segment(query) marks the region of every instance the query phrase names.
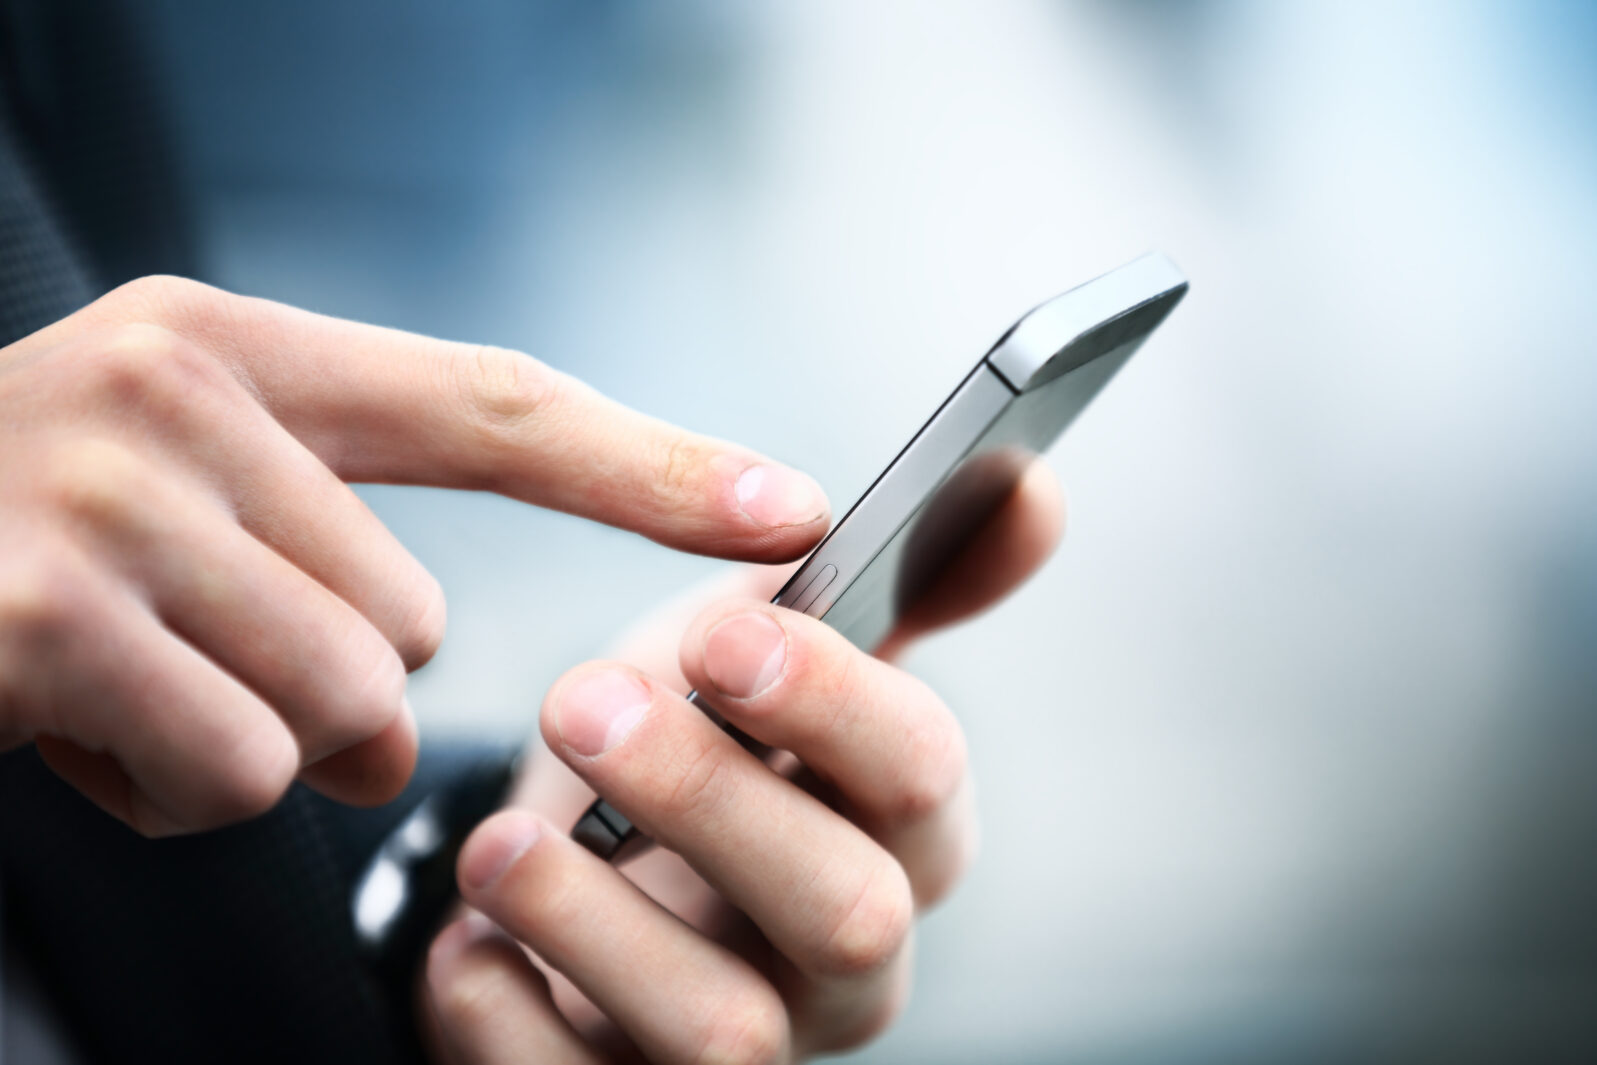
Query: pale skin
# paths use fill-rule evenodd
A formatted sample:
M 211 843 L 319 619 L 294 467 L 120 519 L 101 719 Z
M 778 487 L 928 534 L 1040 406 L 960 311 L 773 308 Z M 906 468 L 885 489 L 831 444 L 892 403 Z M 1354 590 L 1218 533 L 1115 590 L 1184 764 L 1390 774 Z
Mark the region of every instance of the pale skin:
M 132 282 L 0 354 L 0 743 L 35 743 L 53 770 L 112 815 L 149 837 L 199 831 L 264 813 L 296 778 L 341 802 L 381 804 L 402 789 L 416 760 L 416 727 L 404 697 L 405 675 L 432 656 L 443 637 L 445 606 L 438 585 L 346 486 L 361 481 L 485 489 L 635 531 L 673 548 L 763 564 L 799 558 L 826 531 L 828 505 L 812 480 L 742 447 L 689 433 L 627 409 L 525 355 L 345 322 L 167 277 Z M 556 682 L 543 704 L 541 746 L 513 802 L 468 839 L 458 867 L 462 895 L 477 913 L 446 926 L 433 945 L 422 990 L 434 1050 L 455 1065 L 506 1062 L 784 1062 L 857 1045 L 885 1027 L 906 996 L 914 916 L 950 890 L 975 847 L 963 738 L 953 716 L 924 684 L 889 663 L 914 638 L 993 604 L 1041 564 L 1061 534 L 1063 507 L 1053 477 L 1039 465 L 874 658 L 812 619 L 768 605 L 775 567 L 753 569 L 686 615 L 658 622 L 613 662 L 587 663 Z M 580 849 L 563 832 L 597 789 L 663 845 L 619 872 Z M 754 759 L 680 697 L 692 685 L 744 730 L 797 757 L 773 768 Z

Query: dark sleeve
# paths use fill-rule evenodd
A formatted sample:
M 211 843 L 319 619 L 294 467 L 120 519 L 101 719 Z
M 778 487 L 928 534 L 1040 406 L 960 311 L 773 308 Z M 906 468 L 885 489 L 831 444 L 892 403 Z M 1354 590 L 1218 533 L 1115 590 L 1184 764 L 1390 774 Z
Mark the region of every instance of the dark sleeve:
M 273 812 L 252 822 L 196 837 L 147 841 L 104 814 L 53 775 L 31 747 L 0 757 L 0 881 L 3 885 L 5 932 L 22 951 L 91 1061 L 332 1063 L 420 1061 L 414 1030 L 357 951 L 349 910 L 353 882 L 378 844 L 422 798 L 489 761 L 504 761 L 502 747 L 429 745 L 406 794 L 382 809 L 361 811 L 338 806 L 297 785 Z
M 202 271 L 186 189 L 146 39 L 151 18 L 146 6 L 117 0 L 0 0 L 0 344 L 7 344 L 69 314 L 114 285 L 146 273 L 175 273 L 194 276 Z

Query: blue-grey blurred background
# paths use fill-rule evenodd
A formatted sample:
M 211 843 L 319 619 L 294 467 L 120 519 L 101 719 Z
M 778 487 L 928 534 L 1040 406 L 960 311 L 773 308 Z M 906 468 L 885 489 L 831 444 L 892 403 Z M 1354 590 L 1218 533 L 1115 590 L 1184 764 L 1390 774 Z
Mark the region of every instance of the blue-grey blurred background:
M 1153 247 L 1168 251 L 1192 277 L 1192 295 L 1053 455 L 1074 507 L 1066 548 L 1015 601 L 912 656 L 969 730 L 986 818 L 985 854 L 963 890 L 924 924 L 917 995 L 903 1022 L 861 1057 L 868 1062 L 1597 1060 L 1597 4 L 1583 3 L 921 3 L 341 2 L 286 0 L 250 6 L 152 0 L 154 36 L 209 278 L 227 287 L 407 329 L 522 348 L 643 410 L 762 449 L 814 472 L 840 509 L 856 496 L 1000 330 L 1030 305 Z M 450 639 L 411 691 L 428 730 L 527 734 L 544 687 L 656 602 L 719 566 L 495 498 L 383 487 L 363 494 L 446 586 Z

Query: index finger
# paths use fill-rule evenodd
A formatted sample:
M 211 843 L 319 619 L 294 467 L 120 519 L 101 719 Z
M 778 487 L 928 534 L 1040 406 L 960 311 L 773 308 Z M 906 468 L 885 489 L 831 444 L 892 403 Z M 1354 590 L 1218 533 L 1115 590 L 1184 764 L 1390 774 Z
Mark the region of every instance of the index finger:
M 227 363 L 278 421 L 345 480 L 487 490 L 631 530 L 679 550 L 759 561 L 781 561 L 803 553 L 825 532 L 829 511 L 823 493 L 811 478 L 744 448 L 687 431 L 638 413 L 528 356 L 504 349 L 454 342 L 333 318 L 175 278 L 148 278 L 125 286 L 84 313 L 126 320 L 129 311 L 197 342 Z

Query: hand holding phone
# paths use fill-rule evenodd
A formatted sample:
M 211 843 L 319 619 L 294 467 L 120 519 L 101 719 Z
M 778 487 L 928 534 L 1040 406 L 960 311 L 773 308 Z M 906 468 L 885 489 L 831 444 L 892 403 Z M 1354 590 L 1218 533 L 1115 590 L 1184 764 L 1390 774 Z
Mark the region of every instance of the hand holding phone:
M 1185 295 L 1188 283 L 1169 259 L 1155 252 L 1051 300 L 1022 317 L 989 350 L 785 585 L 772 602 L 825 621 L 861 649 L 875 649 L 901 615 L 1011 493 L 1026 466 L 1057 439 Z M 596 854 L 616 862 L 637 853 L 647 842 L 620 811 L 601 798 L 595 801 L 572 830 L 572 837 Z M 695 693 L 688 698 L 719 723 L 720 717 Z M 752 750 L 759 745 L 722 723 Z
M 910 639 L 996 603 L 1037 568 L 1059 538 L 1063 503 L 1049 469 L 1022 457 L 1045 447 L 1179 296 L 1180 279 L 1157 261 L 1091 294 L 1023 321 L 978 366 L 771 604 L 769 584 L 724 589 L 683 628 L 686 603 L 611 661 L 579 665 L 550 688 L 540 716 L 544 740 L 516 798 L 476 829 L 460 854 L 457 878 L 466 901 L 486 919 L 458 921 L 437 938 L 428 968 L 430 1003 L 451 1046 L 470 1061 L 532 1055 L 594 1061 L 622 1044 L 656 1061 L 716 1057 L 786 1060 L 849 1049 L 879 1033 L 903 1002 L 913 955 L 915 917 L 947 895 L 969 862 L 977 832 L 964 738 L 955 716 L 932 689 L 890 662 Z M 569 819 L 596 793 L 615 799 L 590 811 L 588 845 L 612 858 L 640 850 L 644 842 L 617 811 L 627 810 L 664 843 L 621 872 L 547 824 L 546 814 Z M 749 756 L 707 707 L 803 765 L 795 780 Z M 886 617 L 899 620 L 875 656 L 860 649 L 878 644 Z M 702 693 L 686 703 L 675 673 Z

